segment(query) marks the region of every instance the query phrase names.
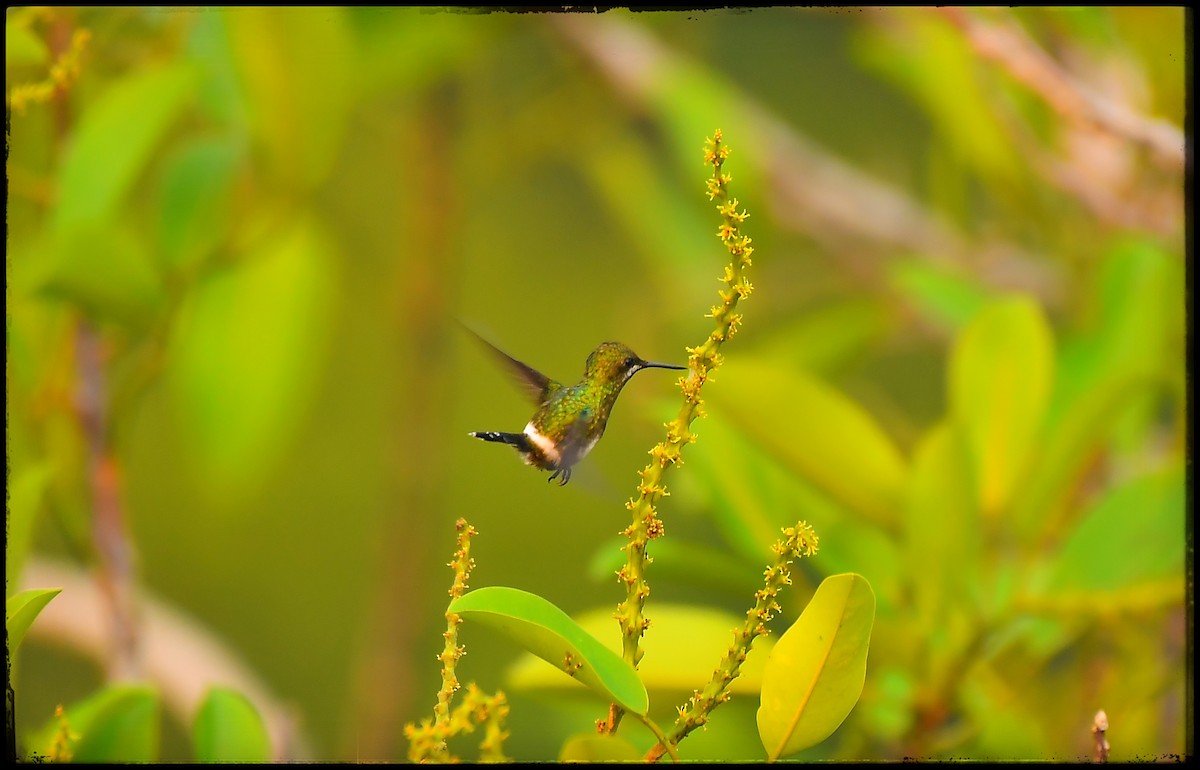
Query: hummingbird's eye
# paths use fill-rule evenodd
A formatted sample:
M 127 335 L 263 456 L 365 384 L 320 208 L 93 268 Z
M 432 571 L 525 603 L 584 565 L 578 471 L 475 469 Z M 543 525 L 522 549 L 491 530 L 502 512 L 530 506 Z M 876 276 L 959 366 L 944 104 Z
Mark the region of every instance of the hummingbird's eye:
M 633 366 L 636 362 L 635 358 L 630 357 L 625 359 L 623 363 L 624 368 L 629 368 Z

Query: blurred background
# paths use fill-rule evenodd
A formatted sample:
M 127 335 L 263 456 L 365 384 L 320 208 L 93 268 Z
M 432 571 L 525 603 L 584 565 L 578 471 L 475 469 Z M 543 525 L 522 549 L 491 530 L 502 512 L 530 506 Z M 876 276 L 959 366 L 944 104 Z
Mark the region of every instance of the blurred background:
M 469 430 L 521 430 L 533 408 L 455 319 L 554 379 L 572 382 L 599 341 L 621 340 L 647 359 L 678 363 L 707 336 L 725 255 L 704 186 L 703 141 L 720 127 L 733 153 L 726 165 L 756 247 L 744 323 L 705 394 L 708 410 L 659 510 L 668 534 L 653 544 L 648 615 L 684 619 L 647 632 L 645 671 L 655 715 L 665 721 L 707 677 L 757 586 L 779 528 L 806 518 L 821 536 L 821 553 L 803 564 L 776 630 L 793 621 L 823 576 L 853 570 L 870 580 L 879 603 L 862 699 L 839 731 L 799 759 L 1072 758 L 1091 755 L 1093 714 L 1107 711 L 1113 759 L 1157 758 L 1191 752 L 1190 597 L 1185 588 L 1185 282 L 1191 254 L 1185 246 L 1186 12 L 1183 8 L 973 9 L 775 9 L 585 14 L 448 12 L 425 9 L 28 9 L 6 11 L 8 589 L 65 587 L 33 626 L 13 673 L 18 744 L 28 751 L 58 705 L 80 701 L 107 681 L 152 681 L 163 695 L 161 758 L 188 760 L 191 713 L 203 688 L 220 681 L 247 693 L 268 719 L 278 758 L 350 761 L 403 760 L 403 724 L 432 714 L 457 517 L 476 527 L 472 586 L 509 585 L 542 595 L 576 617 L 593 616 L 617 647 L 615 568 L 637 471 L 681 403 L 673 374 L 650 369 L 627 385 L 603 440 L 561 489 L 506 448 L 469 439 Z M 520 651 L 501 636 L 466 625 L 460 678 L 509 695 L 510 757 L 553 761 L 568 736 L 589 732 L 608 707 L 566 679 L 522 677 Z M 762 759 L 751 688 L 680 746 L 683 758 Z M 701 615 L 718 629 L 691 685 L 657 675 L 653 665 L 692 647 Z M 621 730 L 644 749 L 650 736 L 630 723 Z

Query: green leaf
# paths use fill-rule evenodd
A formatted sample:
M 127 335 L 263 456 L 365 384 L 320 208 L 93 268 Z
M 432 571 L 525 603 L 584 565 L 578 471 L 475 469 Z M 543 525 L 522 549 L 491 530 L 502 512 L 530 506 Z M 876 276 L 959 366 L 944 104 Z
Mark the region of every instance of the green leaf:
M 865 410 L 827 384 L 807 374 L 766 361 L 740 359 L 723 366 L 714 385 L 704 393 L 714 406 L 792 469 L 846 507 L 889 529 L 895 524 L 906 473 L 904 460 L 890 439 Z
M 194 90 L 194 74 L 187 65 L 175 65 L 147 69 L 137 68 L 92 100 L 81 116 L 65 150 L 59 177 L 58 203 L 54 216 L 55 229 L 61 234 L 79 225 L 110 220 L 172 124 L 181 114 Z
M 213 687 L 209 691 L 196 715 L 193 726 L 193 735 L 196 759 L 201 762 L 265 763 L 271 760 L 272 755 L 269 737 L 264 722 L 255 707 L 240 693 L 224 687 Z
M 765 332 L 765 339 L 754 346 L 754 355 L 766 359 L 786 362 L 813 373 L 830 373 L 861 356 L 874 343 L 889 332 L 896 323 L 887 307 L 876 301 L 857 299 L 850 299 L 837 302 L 808 311 L 791 322 L 777 325 Z
M 614 735 L 602 735 L 592 733 L 573 736 L 566 741 L 561 750 L 558 758 L 560 762 L 629 762 L 640 761 L 643 755 L 631 744 L 622 738 Z
M 663 580 L 707 590 L 717 590 L 739 597 L 750 595 L 761 586 L 762 565 L 751 565 L 746 561 L 731 556 L 727 551 L 692 542 L 675 539 L 660 539 L 653 544 L 654 576 Z M 620 549 L 628 542 L 626 538 L 618 536 L 600 545 L 589 567 L 589 574 L 596 580 L 608 581 L 626 562 L 626 556 Z M 764 561 L 768 552 L 764 548 L 762 552 Z
M 859 575 L 848 573 L 826 577 L 802 614 L 777 643 L 767 663 L 757 719 L 760 737 L 771 761 L 816 745 L 833 733 L 851 711 L 860 696 L 865 680 L 867 655 L 875 611 L 874 595 L 869 584 Z
M 655 602 L 649 616 L 652 628 L 641 641 L 640 648 L 645 654 L 636 673 L 646 688 L 672 700 L 687 696 L 709 679 L 733 639 L 733 631 L 744 623 L 744 617 L 705 607 Z M 560 689 L 570 683 L 554 673 L 532 655 L 524 655 L 510 667 L 506 678 L 513 689 Z M 740 668 L 740 675 L 729 684 L 729 693 L 752 695 L 760 690 L 767 657 L 775 642 L 767 636 L 754 639 L 750 654 Z M 620 645 L 620 626 L 613 617 L 611 607 L 584 612 L 578 619 L 579 627 L 597 639 Z
M 895 261 L 889 270 L 891 282 L 903 296 L 929 319 L 947 329 L 957 330 L 967 324 L 977 313 L 987 301 L 987 291 L 970 278 L 959 275 L 917 259 Z
M 1059 523 L 1070 504 L 1072 493 L 1087 466 L 1112 438 L 1130 407 L 1146 401 L 1165 380 L 1182 376 L 1184 367 L 1178 346 L 1182 344 L 1184 316 L 1182 296 L 1171 290 L 1184 279 L 1177 259 L 1148 244 L 1134 242 L 1111 250 L 1093 278 L 1094 307 L 1084 328 L 1063 343 L 1056 369 L 1055 383 L 1038 462 L 1015 496 L 1013 509 L 1016 528 L 1027 538 Z M 1175 303 L 1163 299 L 1174 295 L 1180 297 Z
M 12 22 L 6 19 L 6 37 L 5 50 L 6 68 L 10 70 L 26 65 L 43 65 L 49 61 L 49 51 L 43 41 L 25 24 Z
M 62 589 L 37 589 L 27 590 L 8 598 L 6 602 L 6 625 L 8 649 L 11 655 L 17 650 L 28 630 L 36 618 L 45 607 Z
M 692 485 L 704 492 L 703 502 L 697 505 L 708 510 L 721 534 L 746 563 L 758 565 L 763 561 L 773 543 L 778 539 L 781 528 L 796 523 L 787 521 L 791 507 L 781 502 L 791 497 L 782 493 L 783 478 L 793 475 L 779 468 L 779 464 L 757 444 L 736 430 L 730 421 L 718 413 L 712 413 L 697 427 L 702 439 L 691 447 L 687 462 L 696 466 L 696 472 L 681 475 L 679 483 Z M 669 410 L 674 406 L 663 402 L 663 410 Z
M 193 140 L 173 155 L 165 164 L 160 195 L 161 214 L 159 236 L 160 254 L 164 262 L 173 268 L 188 269 L 201 262 L 216 248 L 227 229 L 227 218 L 233 205 L 230 190 L 242 153 L 234 141 L 227 139 L 202 138 Z
M 905 521 L 905 571 L 910 577 L 920 628 L 944 628 L 947 611 L 968 601 L 967 591 L 976 586 L 977 566 L 980 560 L 979 510 L 970 450 L 960 430 L 950 423 L 943 423 L 929 432 L 917 447 L 908 491 Z
M 281 184 L 303 190 L 312 189 L 329 175 L 338 157 L 354 97 L 356 49 L 342 8 L 295 8 L 281 15 L 272 9 L 245 7 L 227 10 L 221 15 L 229 30 L 229 37 L 244 89 L 246 106 L 257 146 L 265 154 Z
M 40 278 L 39 292 L 44 296 L 64 300 L 99 318 L 135 325 L 151 317 L 163 297 L 161 279 L 153 264 L 141 235 L 136 229 L 106 220 L 79 224 L 52 236 L 52 252 Z
M 604 698 L 614 701 L 630 712 L 644 715 L 648 707 L 648 696 L 645 687 L 632 666 L 586 631 L 557 607 L 539 596 L 510 587 L 486 587 L 468 593 L 453 601 L 447 609 L 469 620 L 493 627 L 526 649 L 590 688 Z
M 31 548 L 36 521 L 53 471 L 48 462 L 30 465 L 12 472 L 9 490 L 9 508 L 5 566 L 7 590 L 12 591 L 19 585 L 22 568 Z
M 64 710 L 63 719 L 68 737 L 65 747 L 72 761 L 78 763 L 145 763 L 158 761 L 160 734 L 160 699 L 156 690 L 148 685 L 133 686 L 108 686 Z M 59 719 L 54 718 L 40 730 L 29 744 L 41 755 L 54 756 L 53 747 L 63 731 Z
M 976 467 L 981 507 L 985 514 L 996 515 L 1008 502 L 1015 487 L 1028 465 L 1040 432 L 1050 392 L 1054 367 L 1052 334 L 1039 307 L 1027 297 L 1011 297 L 989 303 L 971 322 L 958 337 L 952 352 L 949 369 L 949 392 L 953 417 L 964 430 Z
M 1178 467 L 1132 479 L 1108 491 L 1090 510 L 1066 539 L 1054 560 L 1044 587 L 1039 593 L 1061 602 L 1091 600 L 1099 610 L 1106 601 L 1118 600 L 1125 594 L 1135 594 L 1141 589 L 1154 590 L 1157 584 L 1167 583 L 1182 591 L 1184 584 L 1185 533 L 1186 525 L 1185 485 L 1182 469 Z
M 181 309 L 171 345 L 166 380 L 180 415 L 183 432 L 205 490 L 217 499 L 235 498 L 253 488 L 284 451 L 301 422 L 321 374 L 335 291 L 332 247 L 316 224 L 301 218 L 259 240 L 236 267 L 213 274 L 197 286 Z

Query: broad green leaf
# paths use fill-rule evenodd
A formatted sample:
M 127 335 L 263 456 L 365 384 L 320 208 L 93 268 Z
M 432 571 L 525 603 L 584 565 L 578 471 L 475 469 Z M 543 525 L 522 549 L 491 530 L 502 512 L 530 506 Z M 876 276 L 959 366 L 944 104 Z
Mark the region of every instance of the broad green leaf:
M 865 681 L 867 655 L 875 611 L 874 595 L 870 586 L 861 576 L 850 573 L 826 577 L 800 617 L 775 645 L 766 666 L 757 720 L 760 738 L 771 762 L 815 745 L 833 733 L 851 711 L 859 698 Z
M 219 497 L 237 496 L 252 488 L 277 459 L 300 424 L 321 373 L 334 297 L 333 248 L 316 225 L 302 218 L 260 240 L 236 266 L 215 273 L 196 286 L 180 312 L 170 350 L 167 380 L 181 418 L 182 427 L 205 491 Z
M 26 65 L 43 65 L 49 61 L 49 51 L 43 41 L 25 24 L 6 20 L 5 30 L 6 34 L 5 51 L 6 67 L 10 72 L 14 69 Z
M 944 627 L 948 605 L 965 605 L 969 591 L 976 585 L 977 568 L 980 558 L 979 510 L 970 450 L 960 432 L 953 424 L 943 423 L 929 432 L 917 447 L 908 490 L 905 520 L 905 542 L 906 571 L 910 578 L 920 626 L 927 629 Z
M 86 104 L 87 108 L 81 115 L 65 150 L 59 177 L 58 203 L 54 216 L 55 229 L 61 234 L 78 225 L 109 221 L 172 124 L 182 113 L 194 89 L 194 74 L 187 65 L 176 64 L 157 68 L 136 68 Z
M 729 555 L 726 551 L 692 542 L 671 538 L 656 540 L 651 549 L 653 561 L 652 574 L 654 578 L 709 590 L 716 590 L 739 597 L 749 596 L 760 587 L 762 566 L 751 566 L 748 562 Z M 598 581 L 611 581 L 614 575 L 626 562 L 626 554 L 619 549 L 629 541 L 623 537 L 617 537 L 599 546 L 589 568 L 590 575 Z M 766 562 L 769 552 L 764 549 L 760 561 Z
M 46 463 L 26 466 L 12 472 L 9 490 L 6 553 L 5 566 L 7 591 L 14 591 L 19 584 L 21 572 L 31 546 L 37 518 L 52 472 L 50 465 Z M 10 650 L 15 649 L 10 638 Z
M 229 30 L 229 37 L 241 79 L 256 145 L 265 154 L 281 183 L 310 190 L 327 177 L 338 157 L 357 84 L 355 80 L 356 49 L 342 8 L 295 8 L 281 14 L 271 8 L 241 8 L 227 10 L 221 14 Z
M 803 517 L 822 536 L 820 558 L 827 574 L 858 569 L 871 583 L 883 608 L 905 601 L 901 555 L 893 536 L 877 527 L 866 527 L 844 507 L 809 480 L 784 467 L 778 457 L 766 453 L 762 446 L 739 434 L 719 412 L 713 412 L 697 427 L 702 439 L 689 449 L 688 464 L 696 466 L 696 473 L 685 474 L 679 481 L 704 491 L 703 502 L 695 505 L 709 511 L 725 539 L 738 551 L 742 563 L 754 565 L 751 571 L 755 581 L 750 591 L 757 590 L 759 574 L 782 527 L 790 526 Z M 807 578 L 801 572 L 793 577 L 802 586 Z M 717 562 L 717 576 L 726 572 Z
M 561 610 L 541 597 L 517 589 L 496 586 L 474 590 L 453 601 L 448 609 L 467 620 L 490 626 L 500 631 L 526 649 L 606 698 L 637 714 L 645 714 L 648 707 L 648 695 L 634 668 L 581 627 Z
M 819 568 L 823 574 L 855 571 L 871 585 L 880 611 L 890 611 L 907 605 L 909 586 L 904 552 L 900 538 L 873 526 L 864 526 L 862 522 L 851 518 L 837 519 L 818 525 L 815 517 L 807 522 L 814 526 L 820 538 L 820 550 L 811 564 Z M 807 511 L 802 502 L 797 506 L 800 511 Z M 804 580 L 799 574 L 792 577 L 798 582 Z
M 593 733 L 576 735 L 568 739 L 561 750 L 558 758 L 559 762 L 635 762 L 641 760 L 643 756 L 634 746 L 619 736 L 611 735 L 601 735 Z
M 721 368 L 713 385 L 705 390 L 705 396 L 719 412 L 737 423 L 746 433 L 777 456 L 787 466 L 839 502 L 885 528 L 895 527 L 906 471 L 904 461 L 894 444 L 865 410 L 827 384 L 804 373 L 765 361 L 738 359 Z
M 230 188 L 242 154 L 236 143 L 228 139 L 201 138 L 193 140 L 167 159 L 163 172 L 160 196 L 159 242 L 161 259 L 172 268 L 188 269 L 203 261 L 218 244 L 227 227 L 233 204 Z
M 639 665 L 638 674 L 646 688 L 673 699 L 687 696 L 707 682 L 733 640 L 733 630 L 744 625 L 744 617 L 704 607 L 656 603 L 647 612 L 652 625 L 640 643 L 640 649 L 645 653 Z M 514 689 L 561 689 L 569 685 L 568 681 L 557 675 L 531 655 L 524 655 L 510 667 L 506 679 Z M 734 694 L 754 694 L 761 688 L 764 664 L 774 642 L 770 637 L 759 637 L 753 643 L 751 653 L 741 667 L 739 677 L 730 683 L 729 691 Z M 620 627 L 609 608 L 588 611 L 578 618 L 579 626 L 592 636 L 615 647 L 621 643 Z
M 28 630 L 38 615 L 53 598 L 60 593 L 62 589 L 30 589 L 22 592 L 6 599 L 6 624 L 8 651 L 15 654 Z
M 889 269 L 890 281 L 909 302 L 928 318 L 944 328 L 951 330 L 956 330 L 967 324 L 987 301 L 987 291 L 968 277 L 950 273 L 923 260 L 896 260 Z
M 1013 526 L 1026 539 L 1045 530 L 1061 518 L 1069 503 L 1072 490 L 1086 467 L 1111 433 L 1113 427 L 1112 416 L 1117 413 L 1146 387 L 1146 380 L 1136 372 L 1129 375 L 1098 381 L 1065 410 L 1052 429 L 1048 431 L 1044 443 L 1039 449 L 1039 459 L 1027 480 L 1016 492 L 1013 503 Z
M 71 761 L 78 763 L 147 763 L 159 760 L 160 728 L 160 698 L 156 690 L 148 685 L 130 686 L 107 686 L 78 703 L 65 707 L 62 721 L 53 717 L 29 743 L 38 756 L 58 756 L 54 746 L 66 735 L 66 749 Z
M 789 517 L 789 506 L 780 504 L 780 476 L 784 475 L 777 467 L 775 459 L 764 452 L 762 447 L 737 431 L 729 421 L 718 412 L 708 415 L 703 422 L 693 427 L 702 438 L 688 450 L 687 462 L 696 472 L 682 474 L 680 482 L 693 485 L 704 492 L 703 507 L 709 510 L 717 527 L 726 540 L 747 563 L 757 564 L 763 561 L 772 543 L 778 539 L 781 528 L 794 523 L 796 517 Z
M 1128 410 L 1146 402 L 1166 380 L 1182 376 L 1183 358 L 1178 345 L 1182 345 L 1184 315 L 1181 296 L 1172 287 L 1183 281 L 1178 261 L 1148 244 L 1132 243 L 1117 248 L 1109 253 L 1094 277 L 1094 307 L 1083 329 L 1064 342 L 1056 367 L 1055 384 L 1038 462 L 1015 495 L 1013 523 L 1026 538 L 1058 524 L 1067 511 L 1072 490 L 1093 458 L 1112 440 Z M 1163 299 L 1178 295 L 1176 304 Z
M 1184 584 L 1185 534 L 1186 527 L 1185 482 L 1181 468 L 1134 478 L 1110 490 L 1096 503 L 1068 536 L 1055 558 L 1040 594 L 1057 602 L 1069 602 L 1073 599 L 1101 610 L 1124 594 L 1133 594 L 1165 583 L 1182 592 Z
M 1101 263 L 1100 269 L 1087 276 L 1092 282 L 1087 288 L 1089 304 L 1079 330 L 1065 340 L 1059 355 L 1059 367 L 1063 375 L 1055 377 L 1055 387 L 1048 413 L 1048 424 L 1053 425 L 1068 414 L 1073 406 L 1090 391 L 1116 379 L 1126 379 L 1133 375 L 1149 376 L 1165 363 L 1182 367 L 1182 360 L 1171 344 L 1171 337 L 1182 333 L 1183 297 L 1179 294 L 1177 303 L 1165 302 L 1164 298 L 1178 294 L 1173 289 L 1183 278 L 1178 260 L 1150 244 L 1134 242 L 1114 247 Z
M 880 302 L 861 299 L 849 299 L 810 310 L 788 323 L 780 324 L 764 332 L 765 339 L 754 345 L 754 355 L 766 359 L 790 363 L 809 372 L 823 374 L 835 371 L 863 354 L 871 344 L 887 333 L 894 325 L 889 309 Z
M 975 460 L 981 508 L 985 514 L 996 515 L 1007 504 L 1017 483 L 1028 466 L 1039 435 L 1053 379 L 1053 337 L 1039 306 L 1025 297 L 1010 297 L 990 303 L 973 319 L 956 340 L 949 365 L 949 393 L 953 418 L 963 429 Z
M 39 289 L 42 295 L 66 301 L 97 317 L 127 324 L 137 324 L 150 318 L 163 298 L 161 279 L 153 264 L 140 232 L 115 222 L 97 221 L 79 224 L 53 236 L 52 253 L 42 272 Z
M 201 762 L 265 763 L 270 761 L 272 757 L 270 742 L 262 717 L 248 699 L 238 692 L 224 687 L 215 687 L 209 690 L 196 715 L 193 725 L 193 737 L 196 759 Z

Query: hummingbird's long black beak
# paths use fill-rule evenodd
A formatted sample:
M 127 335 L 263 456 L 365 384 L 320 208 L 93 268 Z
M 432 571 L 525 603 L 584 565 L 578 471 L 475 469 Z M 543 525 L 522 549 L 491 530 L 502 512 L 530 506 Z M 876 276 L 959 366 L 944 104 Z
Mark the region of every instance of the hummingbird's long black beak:
M 685 370 L 689 367 L 662 363 L 645 361 L 643 360 L 638 364 L 638 369 L 649 368 L 659 368 L 675 370 Z

